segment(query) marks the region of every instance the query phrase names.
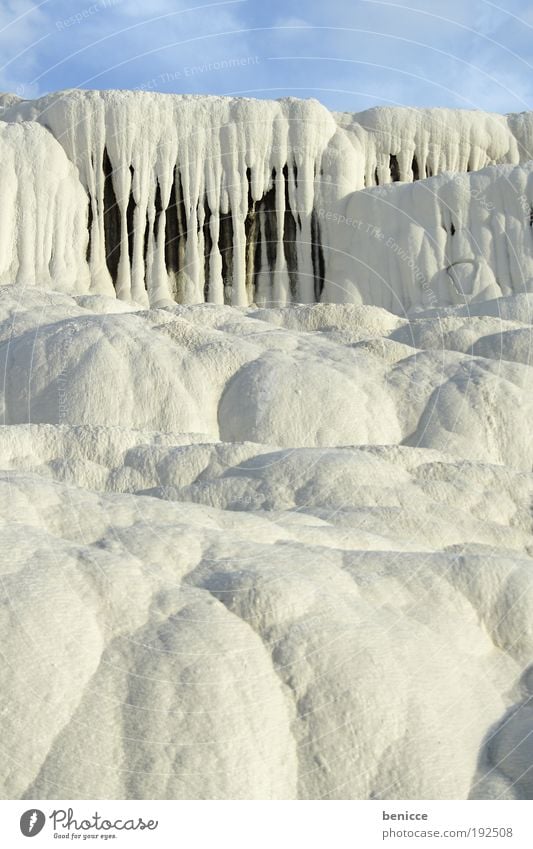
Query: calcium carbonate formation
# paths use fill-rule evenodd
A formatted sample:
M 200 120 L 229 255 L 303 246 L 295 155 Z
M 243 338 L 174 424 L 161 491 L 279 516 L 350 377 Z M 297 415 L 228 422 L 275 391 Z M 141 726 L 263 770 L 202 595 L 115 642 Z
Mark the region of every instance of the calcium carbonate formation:
M 333 115 L 315 101 L 274 102 L 134 93 L 72 91 L 29 102 L 0 97 L 0 284 L 0 313 L 0 638 L 0 795 L 8 799 L 533 799 L 533 545 L 531 511 L 533 500 L 533 285 L 533 118 L 442 110 L 377 109 L 355 115 Z
M 530 113 L 506 116 L 446 109 L 377 108 L 355 114 L 333 114 L 315 100 L 287 99 L 276 101 L 115 91 L 102 92 L 72 90 L 25 102 L 6 94 L 2 100 L 2 183 L 5 187 L 2 283 L 15 279 L 63 290 L 109 294 L 144 305 L 206 302 L 231 305 L 328 302 L 371 303 L 397 312 L 434 304 L 470 302 L 489 292 L 491 296 L 532 290 L 533 190 L 531 170 L 533 119 Z
M 533 544 L 531 526 L 533 443 L 532 295 L 516 295 L 406 319 L 378 307 L 328 304 L 242 309 L 206 304 L 146 310 L 100 295 L 71 295 L 17 285 L 0 287 L 0 370 L 3 380 L 0 438 L 0 636 L 1 797 L 11 799 L 533 799 Z

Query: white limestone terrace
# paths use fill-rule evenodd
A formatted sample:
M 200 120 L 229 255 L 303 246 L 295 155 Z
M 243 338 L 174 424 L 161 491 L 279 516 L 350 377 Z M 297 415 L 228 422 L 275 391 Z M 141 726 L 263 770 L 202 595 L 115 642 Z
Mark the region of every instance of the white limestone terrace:
M 439 109 L 377 108 L 354 114 L 333 114 L 315 100 L 286 99 L 277 101 L 132 92 L 70 90 L 30 101 L 2 95 L 0 134 L 4 163 L 17 158 L 17 165 L 1 168 L 0 182 L 6 226 L 0 264 L 0 282 L 35 283 L 64 291 L 101 293 L 145 305 L 206 302 L 237 305 L 327 302 L 370 303 L 401 313 L 419 308 L 468 302 L 532 289 L 533 119 L 531 113 L 503 116 L 473 111 Z M 65 231 L 60 216 L 73 222 Z M 42 230 L 56 235 L 42 240 Z
M 322 304 L 263 309 L 204 304 L 145 310 L 99 295 L 70 295 L 14 285 L 0 287 L 0 371 L 4 374 L 0 436 L 0 635 L 1 794 L 5 798 L 382 799 L 533 798 L 533 694 L 532 369 L 531 295 L 517 295 L 406 320 L 373 306 Z
M 6 798 L 368 799 L 533 799 L 533 445 L 530 432 L 533 415 L 532 114 L 504 116 L 449 110 L 376 109 L 355 115 L 334 115 L 315 101 L 261 101 L 132 93 L 69 91 L 31 102 L 5 95 L 0 104 L 0 387 L 0 636 L 1 795 Z

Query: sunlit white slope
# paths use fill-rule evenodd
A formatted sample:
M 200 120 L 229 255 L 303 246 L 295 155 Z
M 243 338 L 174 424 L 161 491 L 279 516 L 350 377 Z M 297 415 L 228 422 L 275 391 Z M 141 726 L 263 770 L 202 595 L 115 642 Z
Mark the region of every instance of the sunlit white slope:
M 332 304 L 263 310 L 206 305 L 143 311 L 102 296 L 60 294 L 14 285 L 0 289 L 0 370 L 6 374 L 0 444 L 0 506 L 2 579 L 0 697 L 4 753 L 0 768 L 0 791 L 7 798 L 532 798 L 531 624 L 533 620 L 531 398 L 531 294 L 417 315 L 410 321 L 376 307 Z

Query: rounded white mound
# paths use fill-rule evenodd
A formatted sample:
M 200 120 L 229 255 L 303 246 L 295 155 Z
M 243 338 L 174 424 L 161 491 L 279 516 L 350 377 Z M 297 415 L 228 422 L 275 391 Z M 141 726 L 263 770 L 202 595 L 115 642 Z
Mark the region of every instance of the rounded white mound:
M 0 770 L 2 793 L 6 798 L 531 798 L 531 674 L 533 601 L 531 512 L 533 481 L 528 425 L 531 413 L 530 298 L 520 296 L 403 319 L 377 307 L 324 305 L 277 309 L 237 309 L 221 306 L 175 307 L 146 311 L 97 296 L 77 296 L 7 286 L 0 289 L 0 360 L 4 422 L 0 429 L 0 511 L 3 539 L 1 711 L 5 754 Z
M 287 310 L 286 326 L 280 325 L 280 310 L 242 310 L 204 305 L 125 313 L 102 313 L 106 298 L 70 300 L 63 320 L 64 299 L 55 306 L 56 295 L 35 293 L 27 304 L 16 287 L 1 287 L 0 307 L 6 320 L 0 331 L 0 371 L 5 374 L 2 408 L 4 424 L 40 423 L 115 426 L 174 432 L 205 433 L 207 440 L 248 441 L 283 447 L 400 444 L 433 448 L 469 459 L 490 461 L 529 471 L 533 457 L 528 423 L 533 413 L 532 371 L 529 358 L 530 326 L 521 321 L 503 321 L 490 315 L 465 318 L 460 311 L 439 321 L 429 318 L 399 319 L 378 308 L 318 305 Z

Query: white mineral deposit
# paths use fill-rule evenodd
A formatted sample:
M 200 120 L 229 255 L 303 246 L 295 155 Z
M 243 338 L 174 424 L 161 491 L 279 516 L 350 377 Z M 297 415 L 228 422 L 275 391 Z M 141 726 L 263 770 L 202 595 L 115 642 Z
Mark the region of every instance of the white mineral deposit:
M 533 113 L 506 115 L 447 109 L 377 108 L 355 114 L 331 113 L 316 100 L 260 100 L 118 91 L 70 90 L 31 101 L 3 95 L 0 125 L 0 406 L 0 520 L 3 532 L 0 792 L 8 799 L 533 799 L 533 545 L 531 507 L 533 500 Z

